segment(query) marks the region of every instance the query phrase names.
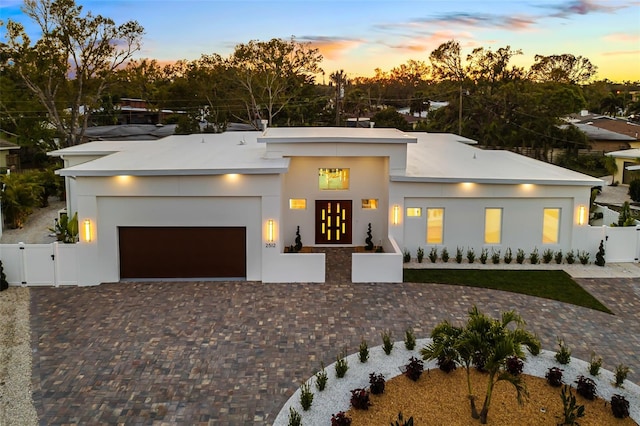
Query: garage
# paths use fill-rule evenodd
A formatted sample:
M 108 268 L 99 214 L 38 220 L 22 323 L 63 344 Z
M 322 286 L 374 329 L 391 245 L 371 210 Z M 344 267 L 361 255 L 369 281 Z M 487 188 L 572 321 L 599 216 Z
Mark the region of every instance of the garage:
M 120 279 L 188 279 L 201 278 L 244 279 L 246 275 L 246 227 L 118 227 L 119 244 Z

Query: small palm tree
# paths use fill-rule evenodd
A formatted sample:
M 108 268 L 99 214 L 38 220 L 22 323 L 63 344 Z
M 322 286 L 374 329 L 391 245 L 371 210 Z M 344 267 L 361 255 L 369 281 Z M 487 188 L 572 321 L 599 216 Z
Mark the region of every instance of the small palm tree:
M 478 333 L 472 346 L 477 345 L 475 350 L 479 351 L 485 362 L 484 367 L 488 374 L 486 393 L 483 405 L 479 414 L 480 422 L 486 424 L 494 385 L 499 381 L 509 381 L 516 389 L 518 402 L 522 403 L 524 398 L 528 395 L 521 377 L 510 374 L 505 368 L 506 360 L 511 356 L 516 356 L 521 359 L 525 358 L 523 347 L 527 347 L 531 353 L 536 354 L 540 352 L 540 343 L 536 336 L 524 329 L 525 321 L 514 311 L 503 312 L 500 320 L 487 317 L 474 306 L 469 314 L 469 322 L 467 327 L 471 329 L 475 326 L 479 326 Z

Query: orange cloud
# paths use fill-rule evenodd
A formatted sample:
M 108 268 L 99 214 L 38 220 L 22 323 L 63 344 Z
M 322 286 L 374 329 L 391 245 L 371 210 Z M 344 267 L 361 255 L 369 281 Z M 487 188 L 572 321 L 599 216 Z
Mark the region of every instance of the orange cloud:
M 627 50 L 625 51 L 615 51 L 603 52 L 602 55 L 605 56 L 613 56 L 634 55 L 640 55 L 640 50 Z
M 640 34 L 618 33 L 613 33 L 603 37 L 607 41 L 614 42 L 635 43 L 640 42 Z
M 335 60 L 340 58 L 348 51 L 356 48 L 365 43 L 364 40 L 316 36 L 307 36 L 298 40 L 300 41 L 309 42 L 313 47 L 318 48 L 323 57 L 330 60 Z

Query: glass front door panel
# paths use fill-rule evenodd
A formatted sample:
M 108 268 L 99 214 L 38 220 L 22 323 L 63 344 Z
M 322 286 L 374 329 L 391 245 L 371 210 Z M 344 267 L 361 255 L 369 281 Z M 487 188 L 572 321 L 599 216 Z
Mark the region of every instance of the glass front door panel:
M 351 200 L 341 200 L 337 201 L 329 200 L 316 200 L 316 244 L 352 244 L 351 225 L 351 212 L 352 204 Z

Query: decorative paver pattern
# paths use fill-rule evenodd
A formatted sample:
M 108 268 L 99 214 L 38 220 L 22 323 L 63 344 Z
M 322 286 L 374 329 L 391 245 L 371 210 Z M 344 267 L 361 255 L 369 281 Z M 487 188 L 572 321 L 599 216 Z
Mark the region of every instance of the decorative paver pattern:
M 373 346 L 381 344 L 380 332 L 389 329 L 396 340 L 401 340 L 406 327 L 412 327 L 418 337 L 425 337 L 440 320 L 463 321 L 473 303 L 486 313 L 496 316 L 503 310 L 516 309 L 540 337 L 544 348 L 554 350 L 557 336 L 563 337 L 578 358 L 588 359 L 592 349 L 604 357 L 605 368 L 612 369 L 620 362 L 629 365 L 635 372 L 628 377 L 637 384 L 640 371 L 640 279 L 581 279 L 577 281 L 615 312 L 615 316 L 554 301 L 498 291 L 433 284 L 355 284 L 335 281 L 324 284 L 265 284 L 254 282 L 115 283 L 93 287 L 32 288 L 31 312 L 34 400 L 42 424 L 165 424 L 270 425 L 289 396 L 318 368 L 321 361 L 329 365 L 343 348 L 355 353 L 363 337 Z

